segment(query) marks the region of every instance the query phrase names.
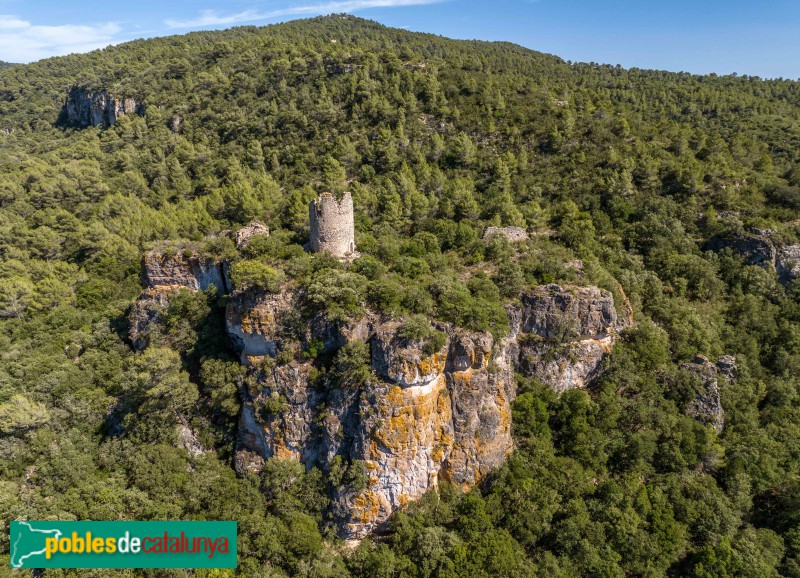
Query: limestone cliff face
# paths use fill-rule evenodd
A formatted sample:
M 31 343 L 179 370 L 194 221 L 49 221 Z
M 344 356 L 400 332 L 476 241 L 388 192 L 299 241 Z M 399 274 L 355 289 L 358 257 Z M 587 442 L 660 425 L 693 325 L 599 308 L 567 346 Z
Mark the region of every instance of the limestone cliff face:
M 776 263 L 776 268 L 778 275 L 779 281 L 785 285 L 800 277 L 800 245 L 783 246 L 779 251 Z
M 248 245 L 251 237 L 259 235 L 262 236 L 269 236 L 270 232 L 268 227 L 259 221 L 254 221 L 249 224 L 238 231 L 235 236 L 235 242 L 238 249 L 242 249 Z
M 343 486 L 335 492 L 333 513 L 344 538 L 357 539 L 380 527 L 395 510 L 435 487 L 442 478 L 469 488 L 479 482 L 511 451 L 510 406 L 514 398 L 513 375 L 509 365 L 504 370 L 488 371 L 494 343 L 489 333 L 466 332 L 442 325 L 448 337 L 441 348 L 432 352 L 423 342 L 399 336 L 402 323 L 368 316 L 347 324 L 325 322 L 318 319 L 308 325 L 308 339 L 316 339 L 333 349 L 358 340 L 369 343 L 372 378 L 359 388 L 331 387 L 314 380 L 313 364 L 294 361 L 279 366 L 268 363 L 252 370 L 258 386 L 249 393 L 240 422 L 236 464 L 239 469 L 257 469 L 270 457 L 295 459 L 327 469 L 339 455 L 348 462 L 363 464 L 367 487 L 358 491 Z M 291 301 L 279 296 L 250 300 L 234 296 L 228 310 L 228 327 L 243 353 L 273 354 L 281 348 L 274 336 L 279 334 L 280 319 L 291 310 Z M 241 327 L 249 327 L 259 343 L 241 339 Z
M 281 351 L 281 324 L 293 309 L 291 295 L 233 295 L 227 313 L 228 331 L 246 363 L 253 363 L 257 387 L 248 393 L 240 424 L 236 462 L 238 470 L 259 469 L 265 460 L 274 457 L 294 459 L 327 470 L 338 456 L 350 463 L 364 464 L 367 487 L 357 491 L 346 486 L 335 490 L 333 512 L 343 538 L 358 539 L 381 527 L 393 512 L 446 480 L 467 489 L 481 482 L 512 451 L 511 406 L 515 396 L 514 371 L 543 380 L 558 390 L 584 386 L 597 376 L 621 326 L 610 293 L 594 287 L 564 287 L 552 285 L 534 289 L 508 310 L 511 323 L 509 335 L 497 344 L 489 333 L 474 332 L 439 324 L 447 339 L 438 351 L 421 341 L 401 336 L 402 320 L 382 320 L 373 314 L 347 323 L 333 323 L 317 317 L 308 324 L 306 339 L 321 342 L 325 350 L 333 351 L 355 341 L 369 343 L 372 378 L 359 388 L 331 387 L 321 383 L 310 361 L 257 367 L 258 362 Z
M 372 338 L 371 349 L 372 368 L 378 375 L 403 387 L 420 386 L 427 386 L 437 379 L 443 374 L 447 352 L 442 350 L 428 354 L 422 351 L 423 344 L 415 340 L 403 339 L 397 335 L 397 330 L 401 325 L 400 321 L 381 325 Z
M 346 321 L 330 321 L 321 316 L 300 320 L 297 311 L 302 296 L 288 287 L 279 293 L 233 292 L 226 308 L 226 325 L 231 344 L 249 370 L 239 423 L 234 464 L 238 472 L 259 471 L 269 458 L 290 459 L 328 471 L 341 471 L 341 464 L 364 471 L 362 485 L 341 484 L 333 489 L 332 513 L 343 539 L 359 539 L 382 527 L 393 513 L 446 480 L 467 490 L 479 483 L 512 451 L 511 406 L 516 394 L 514 372 L 544 380 L 557 390 L 584 386 L 600 373 L 603 361 L 625 323 L 618 319 L 611 294 L 595 287 L 566 287 L 550 285 L 532 289 L 507 309 L 510 322 L 508 334 L 498 343 L 489 333 L 470 331 L 433 321 L 434 338 L 411 338 L 404 319 L 387 319 L 371 313 Z M 132 336 L 144 335 L 173 291 L 202 289 L 214 286 L 227 293 L 229 286 L 223 265 L 182 252 L 152 251 L 143 257 L 147 288 L 134 308 Z M 327 356 L 335 356 L 341 348 L 358 343 L 367 344 L 368 378 L 353 385 L 338 383 L 321 369 L 318 360 L 297 354 L 297 340 Z
M 75 87 L 69 91 L 64 107 L 67 122 L 71 125 L 83 128 L 90 126 L 112 126 L 118 119 L 126 114 L 144 114 L 144 107 L 133 98 L 120 98 L 110 95 L 106 90 L 91 90 Z
M 776 249 L 770 237 L 776 232 L 772 230 L 753 230 L 752 232 L 739 234 L 731 237 L 715 237 L 710 239 L 707 244 L 707 248 L 716 252 L 729 248 L 742 256 L 747 265 L 756 265 L 767 268 L 776 266 Z
M 343 449 L 349 458 L 364 461 L 367 477 L 367 488 L 359 493 L 345 487 L 338 492 L 334 513 L 339 522 L 343 537 L 351 539 L 361 538 L 381 526 L 396 509 L 420 497 L 430 489 L 436 487 L 443 463 L 452 450 L 453 442 L 452 402 L 446 379 L 442 374 L 426 384 L 404 387 L 397 383 L 376 381 L 367 385 L 358 397 L 358 418 L 351 445 Z
M 226 309 L 226 324 L 227 332 L 236 350 L 240 352 L 242 363 L 249 364 L 267 356 L 276 357 L 280 343 L 280 328 L 284 317 L 290 310 L 292 296 L 288 293 L 272 294 L 247 292 L 234 294 Z
M 452 450 L 445 463 L 441 476 L 445 479 L 466 489 L 475 485 L 485 478 L 491 470 L 499 466 L 514 444 L 511 438 L 511 405 L 516 394 L 513 370 L 509 363 L 508 352 L 502 343 L 495 349 L 491 334 L 456 331 L 451 336 L 446 374 L 452 399 L 453 425 L 454 437 Z
M 729 383 L 735 379 L 736 371 L 736 359 L 732 356 L 726 355 L 720 356 L 716 364 L 699 354 L 693 361 L 684 363 L 681 367 L 691 373 L 695 378 L 695 395 L 686 408 L 686 414 L 705 424 L 710 425 L 719 433 L 723 430 L 725 423 L 724 412 L 721 399 L 721 385 Z
M 167 287 L 183 287 L 193 290 L 206 290 L 213 285 L 221 293 L 226 293 L 230 285 L 226 277 L 224 265 L 209 258 L 194 255 L 191 251 L 183 252 L 167 252 L 159 250 L 153 250 L 144 254 L 143 263 L 145 282 L 150 288 Z
M 192 291 L 205 290 L 214 285 L 220 293 L 226 293 L 230 285 L 226 266 L 211 259 L 194 255 L 191 251 L 177 251 L 153 250 L 144 254 L 142 261 L 144 282 L 146 286 L 139 298 L 132 306 L 129 319 L 131 325 L 130 336 L 135 348 L 141 350 L 147 346 L 149 329 L 156 325 L 164 308 L 168 305 L 169 296 L 183 289 Z
M 515 368 L 522 374 L 547 383 L 557 391 L 585 386 L 600 373 L 603 361 L 614 345 L 618 333 L 629 321 L 618 318 L 611 293 L 596 287 L 564 287 L 557 285 L 540 286 L 522 296 L 520 305 L 510 307 L 508 311 L 511 322 L 511 334 L 517 339 L 512 348 Z
M 727 238 L 713 238 L 709 240 L 706 246 L 709 250 L 718 251 L 729 249 L 740 255 L 746 264 L 759 266 L 765 269 L 775 271 L 781 284 L 786 285 L 800 277 L 800 245 L 779 245 L 775 239 L 776 231 L 768 229 L 753 229 L 752 231 Z

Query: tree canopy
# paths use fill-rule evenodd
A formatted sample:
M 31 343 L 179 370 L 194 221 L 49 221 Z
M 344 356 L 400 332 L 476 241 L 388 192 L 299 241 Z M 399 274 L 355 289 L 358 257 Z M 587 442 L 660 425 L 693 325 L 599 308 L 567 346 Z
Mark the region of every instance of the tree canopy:
M 732 247 L 712 250 L 712 239 L 733 239 L 766 230 L 778 246 L 800 241 L 800 83 L 741 76 L 699 76 L 571 62 L 506 43 L 460 41 L 388 28 L 347 15 L 147 40 L 0 69 L 0 502 L 4 519 L 237 519 L 241 576 L 800 576 L 800 309 L 797 283 L 780 284 L 773 268 L 752 263 Z M 509 325 L 503 305 L 527 287 L 552 282 L 595 284 L 629 300 L 637 321 L 614 350 L 602 375 L 589 389 L 556 395 L 541 383 L 520 379 L 513 417 L 516 450 L 484 485 L 467 494 L 447 484 L 394 517 L 387 535 L 347 551 L 336 539 L 326 512 L 329 483 L 359 483 L 358 471 L 329 476 L 290 461 L 269 460 L 262 475 L 237 477 L 231 465 L 244 373 L 226 343 L 221 295 L 183 292 L 170 301 L 145 352 L 135 354 L 127 338 L 126 313 L 141 289 L 141 253 L 162 239 L 203 245 L 201 250 L 231 259 L 234 284 L 273 292 L 283 282 L 305 292 L 307 308 L 337 320 L 369 308 L 410 319 L 402 331 L 435 349 L 441 338 L 419 319 L 421 315 L 500 335 Z M 308 202 L 322 191 L 353 192 L 359 259 L 349 266 L 302 250 L 308 239 Z M 694 383 L 682 364 L 699 354 L 736 356 L 737 379 L 722 391 L 726 425 L 720 434 L 686 414 Z M 62 116 L 65 97 L 72 86 L 99 89 L 143 103 L 145 114 L 127 114 L 111 127 L 71 128 Z M 357 388 L 369 374 L 364 348 L 351 347 L 328 356 L 326 368 L 344 387 Z M 238 251 L 223 234 L 257 218 L 272 231 Z M 523 226 L 532 238 L 520 244 L 482 236 L 487 226 Z

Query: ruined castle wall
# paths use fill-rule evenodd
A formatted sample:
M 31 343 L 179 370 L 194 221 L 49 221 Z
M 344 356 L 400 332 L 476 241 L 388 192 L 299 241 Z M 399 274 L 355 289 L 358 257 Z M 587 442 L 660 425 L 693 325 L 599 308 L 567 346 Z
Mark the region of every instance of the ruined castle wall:
M 309 209 L 311 241 L 311 249 L 313 253 L 328 252 L 337 257 L 345 257 L 355 253 L 353 202 L 350 193 L 346 192 L 338 203 L 331 193 L 324 193 L 316 200 L 311 202 Z

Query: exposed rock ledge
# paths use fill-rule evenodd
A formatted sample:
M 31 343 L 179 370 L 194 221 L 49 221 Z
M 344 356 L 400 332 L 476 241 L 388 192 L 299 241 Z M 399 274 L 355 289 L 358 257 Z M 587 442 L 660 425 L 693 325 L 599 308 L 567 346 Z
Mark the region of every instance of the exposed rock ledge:
M 227 266 L 212 259 L 195 255 L 191 250 L 179 251 L 173 248 L 169 250 L 152 250 L 145 253 L 142 258 L 144 282 L 146 286 L 139 298 L 132 306 L 129 319 L 131 325 L 130 336 L 135 348 L 141 350 L 148 345 L 148 331 L 159 318 L 161 312 L 168 304 L 169 296 L 182 289 L 193 291 L 206 290 L 213 286 L 222 294 L 227 293 L 231 286 L 227 273 Z
M 441 323 L 433 326 L 445 339 L 426 342 L 404 336 L 402 320 L 387 320 L 372 314 L 345 322 L 330 322 L 319 316 L 305 323 L 305 343 L 318 343 L 328 354 L 356 341 L 368 344 L 371 378 L 355 388 L 321 379 L 311 361 L 281 361 L 287 327 L 297 328 L 296 313 L 300 296 L 288 290 L 281 293 L 232 293 L 226 312 L 226 326 L 233 346 L 241 353 L 242 362 L 250 366 L 250 386 L 243 394 L 234 463 L 239 472 L 259 470 L 268 458 L 292 459 L 328 471 L 336 459 L 364 470 L 366 481 L 362 490 L 344 486 L 334 490 L 332 512 L 343 538 L 357 540 L 382 527 L 392 513 L 446 480 L 467 489 L 481 482 L 512 451 L 511 405 L 516 394 L 514 371 L 550 384 L 556 391 L 585 386 L 601 372 L 605 358 L 628 319 L 619 320 L 610 292 L 598 288 L 550 285 L 533 288 L 507 308 L 510 324 L 508 334 L 497 344 L 490 333 L 469 331 Z M 131 336 L 140 347 L 146 345 L 147 329 L 175 291 L 204 289 L 213 286 L 226 293 L 230 288 L 225 265 L 182 252 L 151 251 L 143 257 L 146 291 L 133 309 Z
M 500 236 L 505 237 L 508 241 L 513 242 L 524 241 L 528 239 L 528 235 L 525 229 L 515 226 L 501 228 L 499 227 L 488 227 L 485 232 L 483 238 L 488 239 L 494 236 Z
M 131 98 L 121 98 L 111 95 L 105 90 L 91 90 L 74 86 L 68 93 L 64 107 L 64 112 L 69 125 L 84 128 L 90 126 L 102 126 L 106 127 L 114 125 L 119 118 L 127 114 L 144 114 L 145 110 L 143 105 Z
M 631 321 L 619 319 L 610 292 L 594 287 L 564 287 L 555 285 L 537 287 L 521 298 L 521 306 L 514 306 L 507 309 L 511 323 L 511 335 L 515 338 L 510 347 L 515 369 L 524 375 L 536 378 L 548 384 L 557 391 L 584 387 L 601 373 L 603 361 L 614 345 L 619 331 Z
M 786 285 L 800 277 L 800 245 L 779 245 L 775 239 L 776 231 L 769 229 L 755 229 L 747 233 L 743 233 L 730 237 L 716 237 L 709 240 L 705 248 L 717 252 L 728 248 L 739 254 L 747 265 L 753 265 L 775 271 L 781 284 Z
M 720 356 L 716 364 L 712 362 L 704 356 L 698 355 L 693 361 L 685 363 L 680 367 L 690 372 L 696 379 L 695 394 L 686 409 L 686 414 L 705 424 L 710 425 L 719 433 L 723 430 L 725 423 L 724 412 L 721 397 L 720 377 L 723 383 L 729 383 L 735 381 L 736 369 L 736 358 L 729 355 Z
M 403 322 L 382 320 L 370 315 L 343 325 L 316 320 L 309 325 L 307 339 L 320 339 L 330 351 L 353 341 L 369 342 L 373 379 L 358 390 L 321 388 L 312 382 L 313 366 L 296 362 L 253 371 L 259 388 L 249 394 L 240 422 L 236 464 L 240 471 L 260 467 L 269 457 L 291 458 L 326 469 L 336 455 L 365 466 L 368 480 L 367 489 L 359 493 L 343 488 L 334 495 L 334 514 L 344 538 L 359 539 L 380 527 L 394 511 L 435 487 L 442 478 L 468 489 L 481 481 L 511 451 L 511 404 L 515 396 L 514 371 L 542 380 L 558 391 L 587 385 L 602 370 L 602 364 L 624 323 L 618 320 L 611 293 L 595 287 L 566 287 L 550 285 L 533 289 L 507 310 L 511 321 L 510 334 L 499 344 L 488 334 L 439 325 L 448 337 L 440 350 L 429 352 L 421 342 L 403 338 L 397 333 Z M 280 351 L 280 323 L 292 310 L 292 295 L 233 296 L 227 314 L 228 330 L 248 363 Z M 274 400 L 286 401 L 278 413 L 264 413 L 263 408 L 275 406 Z

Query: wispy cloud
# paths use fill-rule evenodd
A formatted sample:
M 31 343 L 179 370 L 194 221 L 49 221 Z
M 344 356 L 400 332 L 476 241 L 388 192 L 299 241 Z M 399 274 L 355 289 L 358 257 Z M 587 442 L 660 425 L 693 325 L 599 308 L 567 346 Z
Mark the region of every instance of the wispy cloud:
M 267 11 L 251 9 L 229 14 L 223 14 L 215 10 L 204 10 L 195 18 L 186 20 L 166 19 L 165 24 L 171 28 L 196 28 L 214 26 L 224 26 L 263 21 L 288 16 L 318 15 L 319 14 L 349 12 L 373 8 L 386 8 L 423 5 L 439 3 L 446 0 L 340 0 L 321 3 L 300 5 Z
M 100 48 L 119 41 L 117 36 L 121 31 L 120 25 L 111 22 L 94 25 L 73 25 L 69 24 L 52 26 L 37 25 L 15 16 L 0 15 L 0 60 L 23 63 L 53 56 L 84 52 Z

